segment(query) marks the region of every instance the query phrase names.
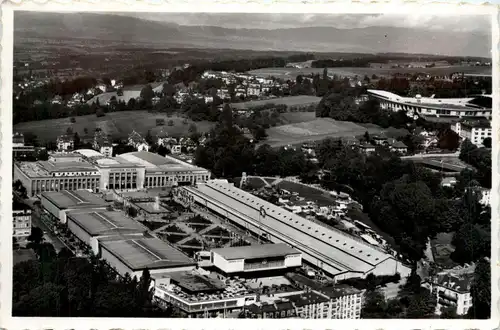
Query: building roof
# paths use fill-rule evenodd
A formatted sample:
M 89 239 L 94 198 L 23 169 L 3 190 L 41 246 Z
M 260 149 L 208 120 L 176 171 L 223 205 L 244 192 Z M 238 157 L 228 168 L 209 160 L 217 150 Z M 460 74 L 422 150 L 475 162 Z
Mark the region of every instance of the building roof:
M 89 157 L 87 158 L 94 157 L 104 157 L 101 153 L 95 150 L 91 149 L 80 149 L 75 151 L 76 152 L 84 156 L 85 157 Z
M 474 274 L 472 273 L 460 275 L 450 274 L 446 273 L 444 274 L 438 274 L 435 284 L 449 289 L 454 291 L 463 293 L 470 292 L 471 285 L 474 278 Z
M 133 271 L 138 271 L 146 269 L 157 269 L 196 265 L 196 263 L 180 251 L 157 238 L 144 238 L 140 239 L 133 239 L 117 241 L 102 241 L 100 245 L 106 250 L 117 258 L 126 265 Z
M 115 158 L 120 158 L 130 163 L 131 163 L 146 167 L 146 171 L 151 172 L 169 172 L 182 171 L 205 170 L 201 168 L 191 165 L 173 157 L 168 156 L 164 157 L 157 154 L 145 151 L 140 151 L 136 152 L 132 152 L 123 154 Z
M 68 212 L 67 217 L 68 221 L 72 221 L 84 230 L 91 236 L 102 236 L 122 234 L 129 234 L 134 233 L 141 234 L 145 232 L 146 228 L 142 226 L 139 222 L 135 221 L 128 217 L 123 212 L 113 211 L 108 211 L 101 209 L 91 209 L 89 210 L 80 210 Z
M 399 141 L 396 141 L 390 145 L 394 148 L 400 148 L 398 149 L 407 148 L 407 147 L 403 142 Z
M 313 291 L 308 291 L 310 292 L 306 292 L 299 294 L 286 296 L 287 299 L 292 302 L 295 306 L 299 307 L 307 305 L 322 303 L 328 302 L 330 300 L 329 299 Z
M 288 243 L 293 245 L 300 249 L 301 245 L 305 248 L 314 250 L 317 258 L 323 259 L 326 263 L 339 270 L 339 273 L 347 271 L 368 272 L 387 259 L 392 259 L 391 255 L 364 242 L 340 231 L 332 228 L 328 228 L 287 211 L 223 181 L 217 180 L 211 180 L 204 184 L 198 184 L 197 188 L 191 187 L 181 187 L 196 195 L 202 194 L 203 198 L 209 198 L 215 202 L 222 203 L 230 210 L 252 219 L 260 219 L 263 230 L 269 231 L 273 234 L 278 233 L 289 238 Z M 258 216 L 262 209 L 267 213 L 265 217 Z
M 248 259 L 265 258 L 285 256 L 295 254 L 301 254 L 301 252 L 283 243 L 278 244 L 269 244 L 255 245 L 235 247 L 221 248 L 212 249 L 211 252 L 217 253 L 223 257 L 227 260 L 244 259 Z
M 81 161 L 64 161 L 59 162 L 47 161 L 38 161 L 37 164 L 47 172 L 47 174 L 58 172 L 78 172 L 93 171 L 97 171 L 97 168 L 93 165 L 87 162 Z
M 58 191 L 42 192 L 42 198 L 46 198 L 48 200 L 53 204 L 60 209 L 76 208 L 87 207 L 105 206 L 109 205 L 108 203 L 99 197 L 92 193 L 86 190 L 77 190 L 73 191 L 63 190 Z
M 190 293 L 211 292 L 222 290 L 226 288 L 226 284 L 216 278 L 212 278 L 198 274 L 189 272 L 173 272 L 168 274 L 172 281 L 177 285 Z
M 420 106 L 438 109 L 462 110 L 475 111 L 484 111 L 484 109 L 475 107 L 467 106 L 471 101 L 475 99 L 474 97 L 460 98 L 446 98 L 438 99 L 440 98 L 419 97 L 417 94 L 417 97 L 404 97 L 387 91 L 370 89 L 366 91 L 370 94 L 370 95 L 390 101 L 398 103 L 405 104 L 412 106 Z M 492 97 L 486 95 L 483 97 Z
M 322 286 L 318 291 L 323 294 L 329 297 L 334 299 L 337 298 L 350 295 L 354 295 L 362 293 L 362 291 L 353 287 L 346 285 L 335 285 L 333 286 Z

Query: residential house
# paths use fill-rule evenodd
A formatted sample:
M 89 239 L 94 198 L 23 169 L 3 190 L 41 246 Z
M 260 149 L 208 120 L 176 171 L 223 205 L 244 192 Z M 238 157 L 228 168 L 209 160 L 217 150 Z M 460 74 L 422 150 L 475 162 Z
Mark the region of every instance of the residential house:
M 74 136 L 71 134 L 66 134 L 58 137 L 56 142 L 57 144 L 57 150 L 60 151 L 70 151 L 74 149 Z
M 196 144 L 191 138 L 187 137 L 182 137 L 181 139 L 180 137 L 179 144 L 182 146 L 180 147 L 185 147 L 188 153 L 194 152 L 196 150 L 197 146 Z
M 250 96 L 260 96 L 261 94 L 261 85 L 259 84 L 251 83 L 253 84 L 249 84 L 247 91 L 247 95 Z
M 275 301 L 271 303 L 266 302 L 258 303 L 254 303 L 245 308 L 245 317 L 250 318 L 266 319 L 275 318 L 290 318 L 295 316 L 295 309 L 294 305 L 285 298 L 282 300 Z
M 359 145 L 359 150 L 364 153 L 367 154 L 374 153 L 376 149 L 375 146 L 374 146 L 370 144 L 363 144 Z
M 491 189 L 489 189 L 482 187 L 478 186 L 475 186 L 466 188 L 466 193 L 470 190 L 474 191 L 477 195 L 479 203 L 486 206 L 491 204 Z
M 13 147 L 21 147 L 25 146 L 25 139 L 23 134 L 21 133 L 15 132 L 17 133 L 13 134 Z
M 171 153 L 171 154 L 176 155 L 181 154 L 182 150 L 182 145 L 180 144 L 175 144 L 173 145 L 169 145 L 169 147 L 168 147 Z
M 375 135 L 371 137 L 371 138 L 376 145 L 383 145 L 388 143 L 388 139 L 386 137 L 378 135 Z
M 27 244 L 29 242 L 27 240 L 31 233 L 32 221 L 32 216 L 31 209 L 27 207 L 27 205 L 18 202 L 14 200 L 13 203 L 12 216 L 13 214 L 12 222 L 13 220 L 13 236 L 17 241 L 18 244 L 23 245 Z
M 403 142 L 395 140 L 396 141 L 392 141 L 389 147 L 391 151 L 402 154 L 407 153 L 408 149 L 406 145 Z
M 441 182 L 441 186 L 446 187 L 452 187 L 457 183 L 457 179 L 454 177 L 444 177 Z
M 437 302 L 436 307 L 436 314 L 440 315 L 445 308 L 451 308 L 455 311 L 457 315 L 466 315 L 468 311 L 472 306 L 472 298 L 470 292 L 471 285 L 474 277 L 473 270 L 465 272 L 460 272 L 453 270 L 441 272 L 435 276 L 425 281 L 422 285 L 430 290 Z
M 158 146 L 162 146 L 166 147 L 170 149 L 171 146 L 177 144 L 178 142 L 176 138 L 168 136 L 168 134 L 162 130 L 157 134 L 157 138 L 156 143 Z
M 62 100 L 63 101 L 61 96 L 57 95 L 52 99 L 51 103 L 54 104 L 62 104 Z
M 134 147 L 137 151 L 149 151 L 150 147 L 142 136 L 134 130 L 129 136 L 128 138 L 128 142 L 127 144 Z
M 151 99 L 152 105 L 156 105 L 160 103 L 161 99 L 159 98 L 161 97 L 155 96 Z

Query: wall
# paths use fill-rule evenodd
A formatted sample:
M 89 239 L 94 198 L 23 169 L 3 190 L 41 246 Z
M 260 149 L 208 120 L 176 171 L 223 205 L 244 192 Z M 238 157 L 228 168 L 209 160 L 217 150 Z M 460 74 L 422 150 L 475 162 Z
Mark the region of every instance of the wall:
M 216 253 L 213 253 L 213 264 L 224 272 L 227 273 L 239 272 L 243 271 L 244 267 L 244 259 L 232 260 L 227 260 L 223 257 Z
M 122 276 L 123 276 L 127 273 L 129 273 L 132 277 L 134 273 L 127 265 L 126 265 L 116 257 L 103 247 L 101 250 L 101 255 L 102 259 L 106 260 L 107 263 L 111 265 L 112 268 L 116 269 L 117 272 Z
M 70 219 L 69 219 L 68 223 L 67 221 L 68 228 L 73 234 L 75 236 L 83 242 L 89 245 L 91 244 L 91 236 L 85 231 Z
M 24 187 L 26 188 L 28 197 L 29 196 L 33 196 L 32 184 L 32 180 L 24 173 L 21 171 L 19 167 L 15 164 L 14 165 L 13 181 L 20 180 Z
M 51 215 L 60 220 L 60 212 L 61 210 L 54 204 L 49 200 L 42 195 L 41 198 L 41 204 L 44 209 L 48 211 Z

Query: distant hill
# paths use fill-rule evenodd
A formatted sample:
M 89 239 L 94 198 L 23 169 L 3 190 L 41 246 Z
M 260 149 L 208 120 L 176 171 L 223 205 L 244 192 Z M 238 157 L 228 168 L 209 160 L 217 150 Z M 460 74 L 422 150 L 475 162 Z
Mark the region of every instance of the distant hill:
M 64 39 L 93 39 L 129 43 L 153 44 L 164 47 L 218 48 L 289 51 L 384 53 L 412 53 L 460 56 L 479 56 L 490 57 L 491 35 L 477 33 L 389 27 L 375 27 L 344 29 L 329 27 L 305 27 L 269 30 L 265 29 L 236 29 L 211 26 L 187 26 L 146 20 L 139 18 L 105 14 L 43 13 L 15 12 L 14 34 L 16 44 L 25 38 Z

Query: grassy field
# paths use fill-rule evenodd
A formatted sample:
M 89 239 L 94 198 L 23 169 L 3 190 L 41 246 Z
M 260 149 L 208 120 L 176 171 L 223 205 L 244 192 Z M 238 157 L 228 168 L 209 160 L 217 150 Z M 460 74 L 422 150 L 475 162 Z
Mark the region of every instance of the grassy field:
M 371 77 L 374 74 L 378 76 L 391 76 L 396 73 L 411 73 L 422 72 L 439 75 L 448 75 L 457 72 L 462 72 L 470 74 L 492 74 L 491 67 L 456 66 L 447 66 L 445 67 L 423 68 L 364 68 L 356 67 L 334 68 L 328 68 L 328 73 L 343 76 L 362 76 L 367 75 Z M 324 68 L 305 68 L 301 69 L 295 68 L 263 68 L 260 69 L 249 71 L 250 74 L 266 77 L 271 76 L 284 79 L 294 79 L 299 75 L 322 74 Z
M 369 127 L 364 127 L 351 122 L 336 121 L 330 118 L 319 118 L 310 121 L 298 122 L 291 124 L 274 127 L 267 130 L 268 138 L 264 143 L 271 145 L 273 147 L 277 147 L 284 146 L 289 144 L 292 145 L 321 140 L 328 137 L 352 137 L 362 135 L 367 131 L 371 134 L 380 134 L 384 129 L 371 124 Z
M 317 118 L 315 112 L 285 112 L 287 113 L 282 113 L 279 118 L 281 123 L 284 125 L 289 124 L 293 124 L 303 122 L 311 121 Z
M 24 133 L 29 132 L 37 135 L 40 142 L 55 141 L 59 135 L 64 134 L 69 126 L 72 128 L 73 132 L 77 132 L 81 137 L 85 135 L 84 128 L 88 129 L 89 134 L 93 134 L 96 128 L 101 128 L 106 134 L 110 134 L 113 138 L 125 138 L 134 130 L 142 134 L 146 134 L 149 129 L 153 136 L 162 129 L 170 135 L 177 136 L 188 134 L 188 130 L 191 123 L 195 123 L 199 132 L 208 132 L 215 124 L 207 121 L 195 122 L 187 119 L 187 125 L 182 122 L 186 119 L 176 116 L 168 117 L 164 114 L 154 113 L 139 111 L 128 111 L 108 113 L 104 117 L 99 117 L 92 115 L 75 117 L 76 123 L 71 123 L 69 118 L 56 119 L 40 121 L 27 122 L 16 124 L 13 129 L 16 132 Z M 162 126 L 156 126 L 156 119 L 164 118 L 166 125 L 170 119 L 174 122 L 173 126 L 164 125 Z
M 232 108 L 239 109 L 249 109 L 262 106 L 269 104 L 292 106 L 306 106 L 312 104 L 317 104 L 321 101 L 321 97 L 306 95 L 300 95 L 298 96 L 289 96 L 283 97 L 264 100 L 259 100 L 236 103 L 231 104 Z

